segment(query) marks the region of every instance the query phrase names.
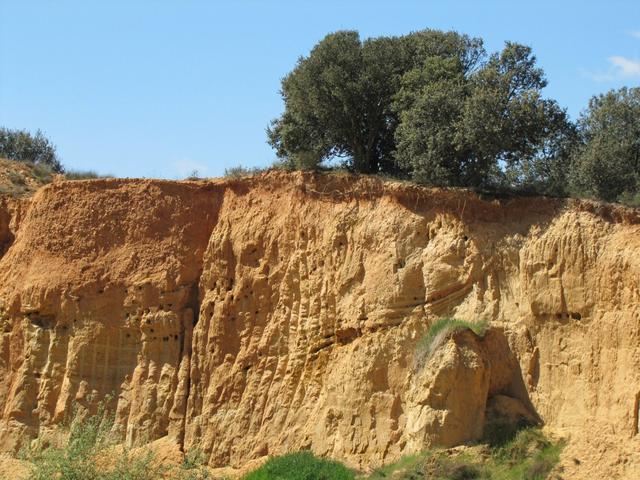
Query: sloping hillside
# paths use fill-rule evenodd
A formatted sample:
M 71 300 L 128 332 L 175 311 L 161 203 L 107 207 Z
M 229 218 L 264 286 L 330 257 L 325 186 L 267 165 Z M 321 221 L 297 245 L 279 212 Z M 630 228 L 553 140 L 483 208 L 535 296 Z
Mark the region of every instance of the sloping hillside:
M 26 162 L 18 162 L 0 158 L 0 195 L 19 197 L 32 195 L 36 190 L 52 181 L 54 176 L 48 168 L 36 165 Z

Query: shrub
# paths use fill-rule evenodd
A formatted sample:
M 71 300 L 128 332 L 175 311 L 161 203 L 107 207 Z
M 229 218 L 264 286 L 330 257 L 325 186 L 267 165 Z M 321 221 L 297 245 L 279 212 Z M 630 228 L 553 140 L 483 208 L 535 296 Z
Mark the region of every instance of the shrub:
M 540 429 L 532 428 L 524 428 L 517 431 L 511 440 L 499 446 L 495 449 L 495 454 L 497 458 L 510 463 L 515 464 L 527 459 L 531 455 L 532 451 L 540 451 L 550 446 L 551 442 L 544 436 Z
M 92 170 L 68 170 L 65 174 L 65 179 L 70 180 L 76 180 L 95 179 L 109 177 L 107 176 L 101 176 L 96 172 Z
M 207 469 L 203 467 L 202 456 L 199 451 L 187 452 L 183 464 L 176 467 L 167 467 L 158 463 L 152 451 L 144 453 L 133 454 L 119 445 L 121 438 L 114 428 L 113 421 L 114 415 L 106 409 L 109 398 L 99 405 L 96 415 L 81 416 L 76 408 L 71 417 L 70 424 L 59 427 L 54 438 L 60 438 L 64 440 L 47 445 L 39 441 L 34 442 L 31 447 L 20 453 L 23 459 L 28 461 L 32 464 L 29 480 L 47 480 L 51 479 L 66 480 L 155 480 L 161 478 L 170 478 L 176 480 L 204 480 L 210 478 Z
M 431 324 L 427 332 L 419 341 L 417 345 L 414 359 L 416 368 L 421 368 L 431 357 L 442 343 L 454 333 L 466 329 L 470 330 L 480 337 L 484 336 L 488 326 L 487 321 L 473 322 L 452 318 L 445 317 L 437 320 Z
M 639 208 L 640 206 L 640 187 L 638 192 L 634 193 L 625 192 L 619 196 L 618 201 L 623 204 L 630 207 Z
M 261 467 L 245 476 L 243 480 L 351 480 L 355 478 L 354 473 L 338 462 L 316 458 L 311 452 L 303 451 L 272 458 Z
M 27 183 L 26 182 L 25 178 L 21 173 L 17 172 L 9 172 L 7 175 L 8 178 L 14 185 L 23 186 Z
M 172 477 L 178 480 L 207 480 L 211 478 L 205 464 L 205 458 L 201 448 L 195 448 L 187 452 L 186 452 L 182 463 L 177 471 L 174 469 Z
M 32 463 L 32 470 L 29 480 L 42 480 L 56 478 L 63 480 L 71 480 L 84 478 L 99 479 L 105 479 L 110 478 L 100 473 L 96 463 L 96 457 L 106 449 L 115 445 L 115 438 L 111 432 L 113 418 L 107 411 L 105 407 L 106 402 L 98 407 L 98 412 L 94 415 L 84 418 L 75 409 L 68 432 L 58 432 L 67 438 L 59 445 L 55 444 L 44 447 L 39 441 L 23 454 L 24 458 Z M 121 471 L 124 467 L 122 457 L 115 469 Z M 136 476 L 131 478 L 140 479 L 151 478 Z M 134 470 L 139 470 L 135 464 Z M 145 464 L 142 469 L 146 468 Z
M 368 480 L 379 480 L 389 478 L 397 478 L 397 472 L 404 471 L 408 472 L 416 470 L 423 462 L 426 454 L 424 451 L 423 453 L 405 456 L 396 462 L 375 469 L 368 478 Z
M 53 180 L 53 176 L 54 172 L 50 166 L 42 164 L 35 164 L 33 170 L 33 174 L 36 179 L 43 183 L 49 183 Z
M 37 165 L 42 164 L 49 166 L 55 173 L 62 173 L 64 170 L 57 155 L 55 146 L 38 130 L 34 135 L 25 130 L 13 130 L 1 127 L 0 130 L 0 156 L 15 161 L 31 162 Z
M 185 179 L 189 181 L 197 181 L 201 179 L 199 171 L 196 169 L 195 169 L 191 171 L 191 172 Z
M 240 178 L 252 176 L 261 173 L 266 170 L 258 167 L 244 167 L 241 165 L 225 169 L 224 176 L 226 178 L 231 178 L 235 179 Z
M 431 478 L 453 480 L 468 480 L 482 478 L 482 469 L 481 465 L 476 465 L 471 459 L 464 455 L 454 457 L 450 457 L 446 455 L 435 455 L 430 457 L 427 466 L 429 475 L 424 478 Z

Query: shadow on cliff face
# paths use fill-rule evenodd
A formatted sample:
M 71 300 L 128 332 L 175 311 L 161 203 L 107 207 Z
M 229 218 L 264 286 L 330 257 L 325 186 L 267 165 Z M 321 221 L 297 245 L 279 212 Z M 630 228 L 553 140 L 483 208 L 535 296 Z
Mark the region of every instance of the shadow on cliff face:
M 482 339 L 468 330 L 454 334 L 450 340 L 441 346 L 423 368 L 414 371 L 407 397 L 407 424 L 408 446 L 410 451 L 419 451 L 434 445 L 449 447 L 483 439 L 495 444 L 505 440 L 521 426 L 541 425 L 542 421 L 529 399 L 517 358 L 510 348 L 506 337 L 502 329 L 490 328 Z
M 0 258 L 4 255 L 13 242 L 15 237 L 14 233 L 11 229 L 11 214 L 8 209 L 6 202 L 7 201 L 3 199 L 0 204 Z

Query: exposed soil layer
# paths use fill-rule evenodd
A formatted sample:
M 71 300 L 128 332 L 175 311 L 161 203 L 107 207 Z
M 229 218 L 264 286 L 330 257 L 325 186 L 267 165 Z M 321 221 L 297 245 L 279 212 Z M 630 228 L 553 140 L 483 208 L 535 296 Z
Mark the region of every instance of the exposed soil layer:
M 238 468 L 264 456 L 306 448 L 362 469 L 379 465 L 434 444 L 454 445 L 479 438 L 492 414 L 533 419 L 570 439 L 562 461 L 567 478 L 636 478 L 640 468 L 638 406 L 640 395 L 640 213 L 635 210 L 583 201 L 537 198 L 489 199 L 461 190 L 426 189 L 402 183 L 335 175 L 274 172 L 246 179 L 185 182 L 142 180 L 57 181 L 39 190 L 30 200 L 0 200 L 0 376 L 0 448 L 10 452 L 64 420 L 74 402 L 91 410 L 110 393 L 129 446 L 164 438 L 184 448 L 200 447 L 211 466 Z M 449 315 L 472 321 L 486 318 L 492 326 L 483 340 L 466 331 L 446 341 L 423 368 L 415 369 L 414 348 L 432 320 Z

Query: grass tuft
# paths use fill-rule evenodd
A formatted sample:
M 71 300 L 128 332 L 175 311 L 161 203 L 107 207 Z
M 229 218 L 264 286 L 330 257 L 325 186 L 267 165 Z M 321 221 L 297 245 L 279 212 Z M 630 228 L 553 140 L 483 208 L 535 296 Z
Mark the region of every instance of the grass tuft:
M 471 330 L 477 335 L 481 337 L 485 334 L 488 327 L 488 323 L 485 319 L 478 322 L 473 322 L 452 318 L 445 317 L 437 320 L 431 324 L 427 332 L 419 341 L 416 347 L 414 359 L 414 364 L 416 369 L 422 368 L 444 342 L 448 338 L 456 332 L 467 329 Z
M 546 438 L 539 428 L 526 428 L 518 432 L 514 439 L 503 446 L 493 450 L 493 457 L 491 467 L 492 478 L 498 478 L 506 480 L 544 480 L 558 462 L 564 443 L 560 442 L 555 443 Z

